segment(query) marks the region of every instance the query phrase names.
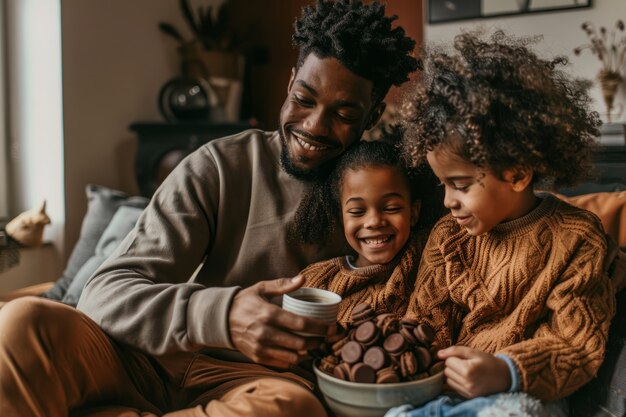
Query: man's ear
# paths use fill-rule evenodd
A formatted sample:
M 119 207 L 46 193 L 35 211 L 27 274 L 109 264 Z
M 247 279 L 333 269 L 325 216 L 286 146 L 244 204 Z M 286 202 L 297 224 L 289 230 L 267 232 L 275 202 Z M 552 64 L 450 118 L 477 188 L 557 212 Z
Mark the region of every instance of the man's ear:
M 416 225 L 419 218 L 419 216 L 421 208 L 421 200 L 416 200 L 411 206 L 410 217 L 410 221 L 411 227 L 415 226 Z
M 386 108 L 386 103 L 381 101 L 371 112 L 370 120 L 369 120 L 365 130 L 368 130 L 372 128 L 377 124 L 380 119 Z
M 292 67 L 291 72 L 290 79 L 288 83 L 287 92 L 289 94 L 295 80 L 296 75 L 296 71 L 295 67 Z
M 524 191 L 532 182 L 534 172 L 531 168 L 523 166 L 519 166 L 511 169 L 505 170 L 503 174 L 504 180 L 510 183 L 511 187 L 514 191 L 519 192 Z

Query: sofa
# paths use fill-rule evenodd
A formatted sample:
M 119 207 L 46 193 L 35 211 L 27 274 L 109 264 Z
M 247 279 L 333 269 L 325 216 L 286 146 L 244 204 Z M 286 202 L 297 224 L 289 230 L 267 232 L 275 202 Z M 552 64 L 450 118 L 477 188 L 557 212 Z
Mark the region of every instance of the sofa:
M 57 300 L 75 306 L 86 281 L 132 228 L 141 212 L 150 201 L 147 197 L 133 196 L 98 185 L 88 185 L 86 189 L 87 211 L 82 223 L 80 235 L 62 275 L 56 282 L 43 284 L 0 295 L 0 305 L 14 298 L 26 295 L 37 295 Z M 624 416 L 626 412 L 626 290 L 617 293 L 617 313 L 611 325 L 606 357 L 597 377 L 570 398 L 570 416 L 575 417 L 607 417 Z M 626 251 L 626 146 L 617 146 L 599 153 L 596 162 L 596 176 L 589 181 L 574 188 L 559 190 L 558 196 L 566 201 L 594 212 L 599 216 L 607 233 L 617 242 L 622 251 Z M 623 289 L 626 283 L 615 283 Z

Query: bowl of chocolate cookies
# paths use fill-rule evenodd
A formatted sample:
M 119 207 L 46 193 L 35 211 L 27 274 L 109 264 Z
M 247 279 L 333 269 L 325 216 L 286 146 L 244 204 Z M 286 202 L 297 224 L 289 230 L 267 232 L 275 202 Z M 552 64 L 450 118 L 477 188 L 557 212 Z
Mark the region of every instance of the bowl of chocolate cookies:
M 419 405 L 433 399 L 441 392 L 444 380 L 444 363 L 438 360 L 436 354 L 437 346 L 433 344 L 434 333 L 431 328 L 412 319 L 401 319 L 390 313 L 375 315 L 370 306 L 366 304 L 361 304 L 353 309 L 350 324 L 339 340 L 333 341 L 320 356 L 314 367 L 320 389 L 329 408 L 339 417 L 381 417 L 392 407 L 407 404 Z

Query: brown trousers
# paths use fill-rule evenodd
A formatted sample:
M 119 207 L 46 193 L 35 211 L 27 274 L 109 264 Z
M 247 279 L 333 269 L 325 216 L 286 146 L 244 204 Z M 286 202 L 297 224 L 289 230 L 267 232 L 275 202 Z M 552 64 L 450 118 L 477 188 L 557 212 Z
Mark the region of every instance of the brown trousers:
M 113 343 L 95 322 L 79 311 L 60 303 L 34 297 L 25 297 L 10 302 L 0 309 L 0 416 L 5 417 L 140 417 L 166 416 L 171 417 L 299 416 L 327 416 L 323 406 L 311 391 L 313 385 L 305 379 L 288 372 L 278 372 L 258 365 L 223 361 L 201 354 L 181 353 L 159 357 L 151 357 Z

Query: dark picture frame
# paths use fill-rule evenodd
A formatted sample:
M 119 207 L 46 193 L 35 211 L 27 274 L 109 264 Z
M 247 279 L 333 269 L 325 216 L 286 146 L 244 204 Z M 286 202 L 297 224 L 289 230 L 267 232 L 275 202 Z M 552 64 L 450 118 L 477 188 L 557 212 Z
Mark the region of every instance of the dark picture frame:
M 427 0 L 427 9 L 428 23 L 433 24 L 472 19 L 490 18 L 504 16 L 514 16 L 535 13 L 553 12 L 558 11 L 583 9 L 592 7 L 593 0 Z

